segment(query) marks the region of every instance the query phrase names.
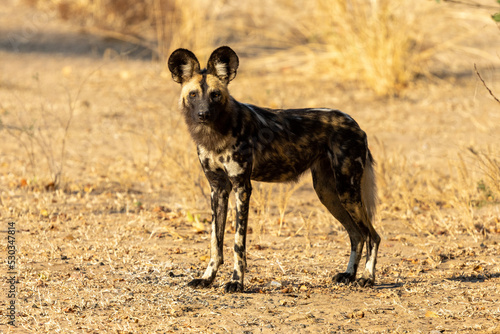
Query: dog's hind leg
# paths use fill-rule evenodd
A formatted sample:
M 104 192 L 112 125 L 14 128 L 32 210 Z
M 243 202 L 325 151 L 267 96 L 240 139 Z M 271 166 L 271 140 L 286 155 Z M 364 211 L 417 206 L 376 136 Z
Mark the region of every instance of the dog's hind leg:
M 375 280 L 375 270 L 378 250 L 381 239 L 377 232 L 375 230 L 372 224 L 374 218 L 376 205 L 376 184 L 374 171 L 373 167 L 374 163 L 373 159 L 369 151 L 368 152 L 361 183 L 362 199 L 366 214 L 363 220 L 364 225 L 368 228 L 369 232 L 366 242 L 367 249 L 365 270 L 363 276 L 358 280 L 358 284 L 362 286 L 370 286 L 374 284 Z
M 346 201 L 341 200 L 336 183 L 336 174 L 329 159 L 326 157 L 317 161 L 311 168 L 314 188 L 321 202 L 338 221 L 344 226 L 348 233 L 351 244 L 351 251 L 348 265 L 346 271 L 338 274 L 334 276 L 333 281 L 339 283 L 349 283 L 355 280 L 357 270 L 361 257 L 364 244 L 367 237 L 367 229 L 357 221 L 353 221 L 353 217 L 357 217 L 350 211 L 356 211 L 355 206 L 345 204 Z M 359 202 L 362 200 L 359 197 Z
M 353 223 L 358 227 L 362 234 L 367 246 L 367 260 L 363 277 L 358 280 L 359 286 L 372 286 L 375 281 L 375 270 L 376 260 L 380 238 L 373 227 L 372 222 L 375 211 L 376 199 L 376 192 L 375 177 L 373 169 L 373 160 L 367 146 L 366 137 L 364 136 L 357 140 L 343 141 L 349 144 L 344 145 L 344 152 L 341 149 L 333 150 L 337 154 L 331 156 L 331 164 L 334 172 L 336 187 L 341 205 L 348 213 Z

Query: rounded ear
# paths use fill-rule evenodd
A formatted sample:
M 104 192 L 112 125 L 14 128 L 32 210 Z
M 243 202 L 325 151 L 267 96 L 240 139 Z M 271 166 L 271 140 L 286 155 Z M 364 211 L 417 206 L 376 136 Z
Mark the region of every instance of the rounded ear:
M 213 51 L 208 61 L 207 68 L 207 73 L 212 74 L 216 76 L 220 79 L 227 84 L 233 79 L 235 78 L 238 66 L 239 66 L 239 60 L 237 55 L 231 48 L 226 46 L 222 46 Z
M 170 56 L 168 60 L 168 67 L 172 75 L 174 81 L 182 84 L 191 78 L 194 74 L 200 70 L 200 66 L 199 62 L 194 54 L 190 51 L 186 49 L 176 49 Z

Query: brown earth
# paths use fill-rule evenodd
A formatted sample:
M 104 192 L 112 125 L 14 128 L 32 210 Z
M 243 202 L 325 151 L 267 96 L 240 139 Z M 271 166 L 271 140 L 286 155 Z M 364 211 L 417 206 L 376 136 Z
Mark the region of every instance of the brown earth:
M 492 159 L 498 159 L 500 109 L 474 73 L 472 65 L 476 61 L 487 83 L 499 95 L 498 28 L 483 21 L 471 44 L 492 57 L 488 58 L 453 51 L 435 69 L 441 75 L 420 79 L 399 98 L 376 98 L 369 92 L 323 78 L 305 78 L 286 69 L 278 73 L 253 75 L 244 68 L 252 59 L 242 58 L 238 77 L 231 85 L 232 94 L 239 100 L 267 106 L 326 106 L 339 108 L 351 114 L 369 134 L 378 169 L 381 199 L 377 229 L 383 237 L 380 251 L 376 287 L 367 289 L 331 283 L 332 276 L 347 265 L 349 244 L 345 231 L 321 207 L 306 175 L 297 187 L 254 185 L 248 247 L 248 269 L 245 293 L 224 294 L 223 285 L 231 273 L 233 228 L 230 218 L 225 241 L 226 262 L 211 289 L 191 290 L 185 284 L 202 273 L 208 261 L 209 227 L 208 189 L 196 160 L 196 154 L 176 107 L 179 88 L 160 64 L 148 60 L 150 53 L 125 43 L 89 35 L 47 13 L 40 13 L 9 0 L 0 9 L 0 143 L 1 255 L 7 255 L 9 223 L 14 223 L 17 267 L 16 327 L 8 326 L 8 264 L 1 261 L 0 333 L 173 333 L 347 333 L 500 333 L 500 206 L 493 190 L 480 181 L 489 173 L 470 150 L 489 153 Z M 52 184 L 62 162 L 61 184 Z M 280 227 L 280 210 L 287 212 Z

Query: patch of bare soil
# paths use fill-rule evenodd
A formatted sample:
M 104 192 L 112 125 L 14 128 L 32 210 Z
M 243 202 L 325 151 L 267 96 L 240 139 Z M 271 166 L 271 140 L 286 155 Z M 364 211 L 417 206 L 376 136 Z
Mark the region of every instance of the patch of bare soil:
M 3 127 L 0 131 L 0 255 L 0 333 L 359 333 L 500 333 L 500 213 L 498 203 L 484 186 L 484 201 L 473 207 L 446 199 L 426 201 L 421 192 L 420 175 L 429 175 L 424 190 L 460 197 L 461 192 L 479 185 L 465 182 L 461 189 L 450 184 L 450 164 L 471 163 L 469 158 L 459 159 L 464 147 L 497 142 L 500 123 L 497 106 L 471 72 L 417 85 L 403 98 L 378 100 L 358 90 L 340 90 L 337 84 L 324 80 L 303 82 L 304 78 L 262 78 L 245 73 L 244 64 L 236 81 L 230 85 L 234 96 L 241 100 L 266 105 L 340 107 L 354 116 L 371 136 L 372 150 L 380 166 L 378 173 L 382 197 L 376 229 L 383 235 L 377 268 L 377 283 L 371 288 L 332 284 L 332 276 L 345 269 L 349 254 L 349 241 L 345 232 L 318 202 L 307 175 L 298 189 L 254 186 L 248 243 L 248 264 L 245 293 L 225 294 L 222 287 L 231 274 L 234 227 L 229 218 L 225 243 L 225 262 L 212 287 L 195 291 L 185 284 L 202 274 L 208 261 L 210 228 L 209 193 L 196 159 L 196 153 L 176 108 L 179 89 L 162 70 L 162 66 L 142 59 L 133 46 L 80 34 L 77 29 L 9 1 L 0 11 L 0 115 Z M 9 235 L 15 235 L 15 298 L 7 297 L 11 285 L 8 260 Z M 62 166 L 63 181 L 59 190 L 51 182 Z M 10 326 L 10 301 L 15 300 L 15 327 Z M 492 83 L 499 73 L 492 64 L 486 77 Z M 283 223 L 279 222 L 280 211 L 286 212 Z M 333 94 L 317 94 L 325 90 Z

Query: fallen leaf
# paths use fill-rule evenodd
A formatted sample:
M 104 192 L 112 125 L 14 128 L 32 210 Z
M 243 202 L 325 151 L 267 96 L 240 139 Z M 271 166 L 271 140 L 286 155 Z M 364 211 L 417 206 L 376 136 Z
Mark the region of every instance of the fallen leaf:
M 39 280 L 41 281 L 39 281 L 36 283 L 36 287 L 47 287 L 47 283 L 43 281 Z
M 40 212 L 40 215 L 44 217 L 48 217 L 49 215 L 48 211 L 46 209 L 42 209 Z
M 159 218 L 161 218 L 167 220 L 171 220 L 179 217 L 179 214 L 175 212 L 169 211 L 158 211 L 157 213 Z
M 480 265 L 476 265 L 473 269 L 474 271 L 479 272 L 483 271 L 485 269 Z
M 163 206 L 157 206 L 153 208 L 152 212 L 158 213 L 159 212 L 167 212 L 165 211 Z
M 437 318 L 440 316 L 435 312 L 431 311 L 427 311 L 425 314 L 425 317 L 428 318 Z
M 68 313 L 74 313 L 76 310 L 72 307 L 66 307 L 68 308 L 64 308 L 63 311 L 63 312 Z
M 355 311 L 348 316 L 353 319 L 355 318 L 360 319 L 364 317 L 365 316 L 364 311 Z
M 210 256 L 206 255 L 200 256 L 200 261 L 208 261 L 210 258 Z

